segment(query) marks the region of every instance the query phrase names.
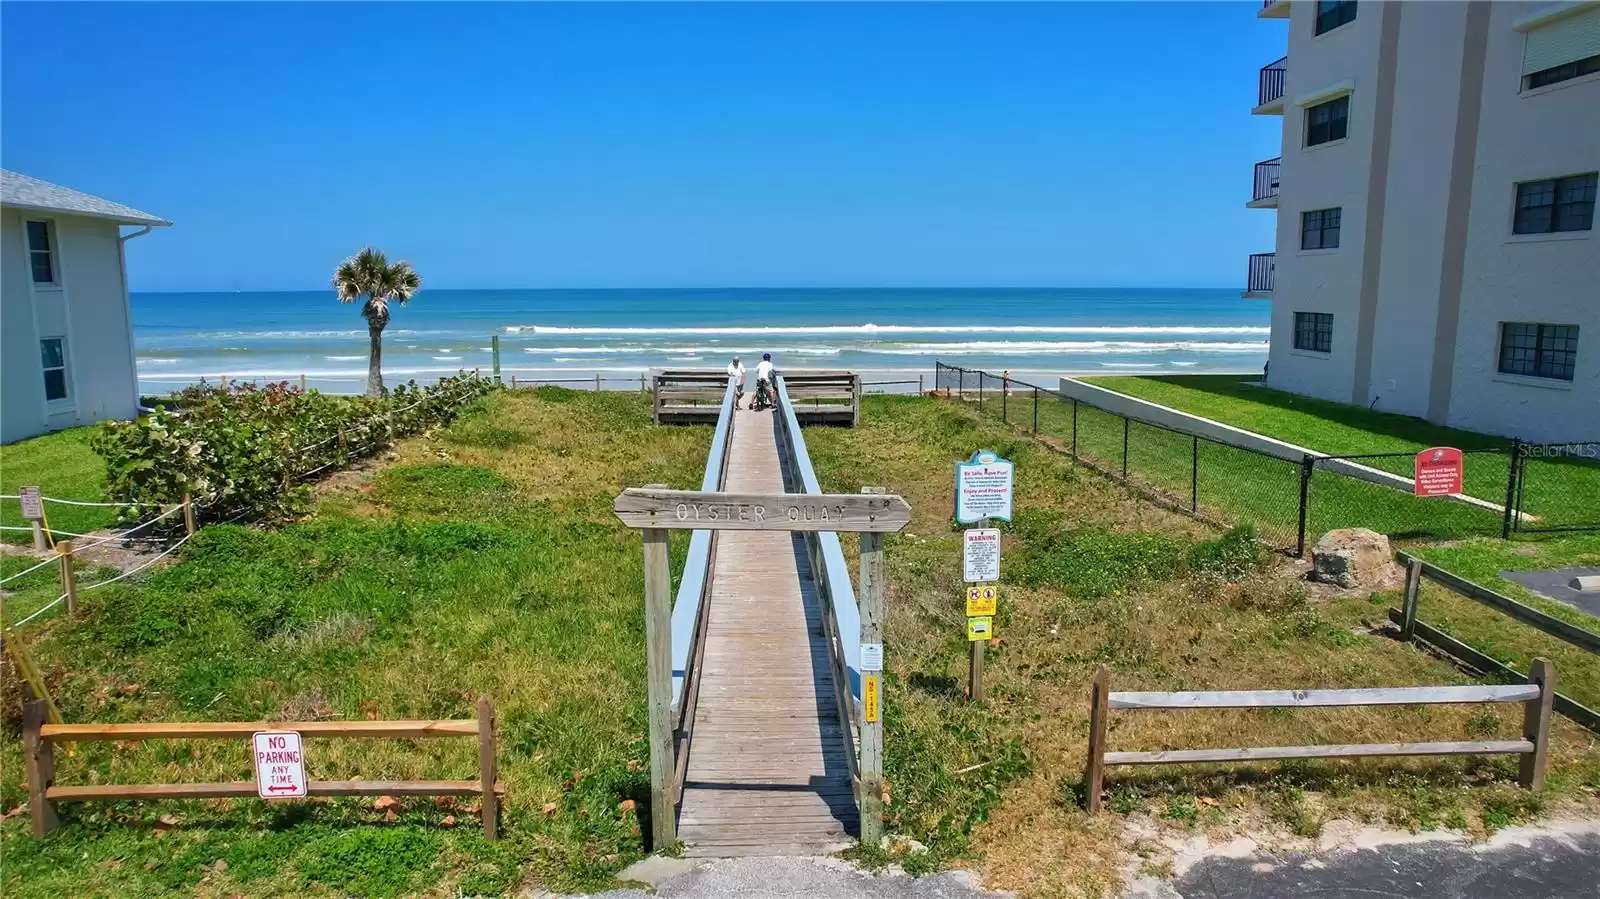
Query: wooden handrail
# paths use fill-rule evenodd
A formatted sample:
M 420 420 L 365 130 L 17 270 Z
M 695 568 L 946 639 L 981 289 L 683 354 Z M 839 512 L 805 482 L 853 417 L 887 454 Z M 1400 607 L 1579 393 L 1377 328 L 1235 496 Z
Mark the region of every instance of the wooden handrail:
M 1555 670 L 1547 660 L 1538 657 L 1530 668 L 1530 684 L 1309 690 L 1141 692 L 1110 692 L 1110 669 L 1102 667 L 1091 682 L 1089 751 L 1084 778 L 1086 809 L 1093 814 L 1101 810 L 1105 766 L 1245 762 L 1291 759 L 1488 754 L 1517 754 L 1521 756 L 1519 782 L 1533 791 L 1542 788 L 1548 748 L 1548 731 L 1555 693 Z M 1164 710 L 1332 707 L 1368 707 L 1407 704 L 1429 705 L 1520 702 L 1524 705 L 1523 740 L 1393 743 L 1107 752 L 1106 747 L 1110 710 Z

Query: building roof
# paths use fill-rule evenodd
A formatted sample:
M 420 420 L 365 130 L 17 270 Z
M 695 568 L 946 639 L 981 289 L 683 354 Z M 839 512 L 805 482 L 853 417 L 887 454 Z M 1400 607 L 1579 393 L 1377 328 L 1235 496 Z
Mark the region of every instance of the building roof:
M 0 169 L 0 206 L 20 209 L 97 218 L 133 225 L 170 226 L 171 222 L 122 204 L 8 170 Z

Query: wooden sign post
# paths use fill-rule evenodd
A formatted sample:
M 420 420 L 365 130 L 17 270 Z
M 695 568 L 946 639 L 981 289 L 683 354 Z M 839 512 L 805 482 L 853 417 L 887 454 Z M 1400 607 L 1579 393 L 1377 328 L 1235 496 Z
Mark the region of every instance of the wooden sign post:
M 651 765 L 652 849 L 665 849 L 676 843 L 676 758 L 672 720 L 671 607 L 672 599 L 668 547 L 669 530 L 748 530 L 861 532 L 861 643 L 880 645 L 884 582 L 881 534 L 901 531 L 911 522 L 911 508 L 901 497 L 876 491 L 859 494 L 753 494 L 671 490 L 659 485 L 624 490 L 615 500 L 614 512 L 623 523 L 642 532 L 644 549 L 648 716 Z M 882 696 L 878 673 L 872 672 L 870 697 L 867 674 L 863 673 L 863 707 L 872 704 L 860 727 L 861 788 L 858 797 L 863 841 L 876 841 L 882 833 Z

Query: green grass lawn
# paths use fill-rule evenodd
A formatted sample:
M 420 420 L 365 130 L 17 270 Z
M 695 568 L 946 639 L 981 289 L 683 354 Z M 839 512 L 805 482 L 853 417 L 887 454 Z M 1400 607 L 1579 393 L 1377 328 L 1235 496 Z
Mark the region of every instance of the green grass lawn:
M 1261 387 L 1256 378 L 1231 375 L 1190 376 L 1113 376 L 1084 378 L 1092 384 L 1329 454 L 1401 453 L 1399 457 L 1355 460 L 1361 464 L 1410 478 L 1414 453 L 1432 446 L 1452 446 L 1469 451 L 1464 463 L 1464 489 L 1467 494 L 1503 505 L 1507 489 L 1507 439 L 1437 425 L 1412 417 L 1375 411 Z M 1540 518 L 1531 527 L 1595 522 L 1600 502 L 1600 458 L 1533 458 L 1524 465 L 1523 510 Z M 1445 537 L 1498 532 L 1485 516 L 1457 509 L 1440 511 L 1441 503 L 1387 504 L 1381 519 L 1391 534 L 1405 536 L 1427 522 L 1429 532 L 1421 536 Z M 1368 494 L 1366 487 L 1340 487 L 1336 504 L 1349 504 Z M 1473 453 L 1474 449 L 1493 449 L 1497 452 Z
M 1093 407 L 1061 400 L 1054 394 L 1040 393 L 1037 410 L 1038 434 L 1060 449 L 1075 452 L 1102 469 L 1119 476 L 1125 471 L 1135 483 L 1165 494 L 1172 503 L 1224 522 L 1250 522 L 1276 547 L 1293 548 L 1297 542 L 1301 466 L 1294 463 L 1136 422 L 1129 423 L 1124 461 L 1124 419 Z M 1315 472 L 1309 487 L 1308 546 L 1330 528 L 1365 526 L 1399 539 L 1444 538 L 1499 532 L 1501 516 L 1490 510 L 1444 500 L 1421 500 L 1396 490 L 1325 471 Z M 1022 391 L 1003 406 L 989 397 L 980 410 L 989 417 L 1003 414 L 1017 427 L 1031 431 L 1035 423 L 1032 391 Z
M 88 502 L 105 502 L 105 469 L 102 460 L 89 448 L 88 441 L 98 428 L 86 425 L 0 446 L 0 493 L 16 496 L 19 486 L 39 486 L 44 496 Z M 85 533 L 112 524 L 115 512 L 110 508 L 74 506 L 46 503 L 44 507 L 52 529 L 77 533 Z M 0 524 L 25 527 L 17 500 L 0 500 Z M 31 535 L 18 531 L 0 531 L 7 542 L 31 542 Z
M 886 773 L 891 795 L 889 829 L 929 844 L 931 863 L 967 855 L 984 870 L 986 886 L 1034 895 L 1116 895 L 1122 813 L 1144 812 L 1173 827 L 1209 828 L 1263 816 L 1300 833 L 1315 833 L 1325 819 L 1341 816 L 1397 827 L 1460 826 L 1477 832 L 1600 789 L 1600 761 L 1589 735 L 1564 720 L 1554 788 L 1539 797 L 1520 792 L 1508 781 L 1516 763 L 1490 759 L 1111 770 L 1111 816 L 1096 820 L 1076 810 L 1087 728 L 1086 685 L 1099 664 L 1113 667 L 1115 689 L 1239 689 L 1463 683 L 1461 672 L 1423 652 L 1370 631 L 1383 622 L 1388 598 L 1313 599 L 1297 581 L 1276 576 L 1271 560 L 1251 558 L 1193 519 L 1161 510 L 969 405 L 913 398 L 866 397 L 859 429 L 809 429 L 807 438 L 823 489 L 851 492 L 873 484 L 905 496 L 915 512 L 908 531 L 886 538 Z M 1112 714 L 1112 749 L 1156 749 L 1409 740 L 1489 739 L 1518 732 L 1520 710 L 1482 707 L 1413 707 L 1404 709 Z M 969 646 L 964 637 L 959 532 L 949 521 L 952 464 L 982 447 L 1017 463 L 1016 523 L 1006 527 L 997 645 L 988 649 L 987 702 L 973 706 L 962 700 Z M 1572 672 L 1600 690 L 1600 671 Z
M 503 895 L 534 887 L 596 889 L 641 853 L 648 792 L 640 539 L 610 512 L 620 487 L 657 482 L 685 488 L 699 484 L 711 428 L 651 426 L 647 395 L 544 389 L 493 394 L 436 436 L 405 440 L 376 472 L 340 474 L 322 487 L 314 516 L 274 529 L 205 527 L 171 568 L 85 595 L 78 618 L 47 617 L 27 638 L 66 717 L 72 721 L 467 718 L 478 695 L 492 695 L 500 712 L 500 775 L 508 787 L 502 842 L 482 841 L 473 803 L 403 799 L 387 810 L 357 798 L 268 805 L 251 800 L 63 805 L 63 830 L 36 841 L 21 813 L 0 822 L 0 892 L 8 897 L 139 896 L 178 891 L 206 896 Z M 1534 796 L 1514 787 L 1516 760 L 1472 758 L 1113 771 L 1110 815 L 1091 820 L 1076 805 L 1087 725 L 1086 685 L 1098 665 L 1111 665 L 1118 689 L 1241 689 L 1462 683 L 1468 678 L 1429 655 L 1369 631 L 1388 598 L 1314 599 L 1248 544 L 1147 502 L 1005 424 L 954 403 L 910 397 L 866 397 L 861 428 L 806 431 L 819 477 L 830 491 L 878 485 L 905 496 L 916 514 L 907 532 L 886 537 L 886 759 L 889 829 L 927 843 L 929 855 L 899 860 L 917 869 L 957 863 L 982 867 L 993 886 L 1030 895 L 1111 894 L 1120 889 L 1125 813 L 1145 812 L 1176 829 L 1255 827 L 1263 816 L 1307 834 L 1335 815 L 1414 828 L 1448 824 L 1481 832 L 1552 809 L 1568 810 L 1600 788 L 1600 759 L 1589 736 L 1556 722 L 1549 790 Z M 1112 722 L 1113 749 L 1494 738 L 1519 733 L 1519 709 L 1448 706 L 1389 710 L 1119 714 Z M 958 531 L 950 524 L 952 465 L 981 446 L 1017 461 L 1017 521 L 1007 528 L 997 643 L 989 649 L 987 702 L 968 705 L 961 696 L 966 659 Z M 60 784 L 249 780 L 246 742 L 83 743 L 57 754 Z M 476 771 L 470 741 L 308 741 L 313 778 L 467 778 Z M 14 677 L 3 679 L 0 801 L 10 810 L 24 802 Z M 672 553 L 677 570 L 687 540 L 681 533 Z
M 65 827 L 42 841 L 26 835 L 26 813 L 0 825 L 1 893 L 9 896 L 142 896 L 177 890 L 212 895 L 449 895 L 510 892 L 525 878 L 570 888 L 597 886 L 641 853 L 639 817 L 648 793 L 640 540 L 611 515 L 612 498 L 624 484 L 699 485 L 710 428 L 655 428 L 644 396 L 547 389 L 495 395 L 435 438 L 402 441 L 397 460 L 368 481 L 342 477 L 324 493 L 314 518 L 273 530 L 216 525 L 202 530 L 172 569 L 83 595 L 78 619 L 47 618 L 28 630 L 33 650 L 68 721 L 471 717 L 477 695 L 493 696 L 500 718 L 500 772 L 509 789 L 502 842 L 484 843 L 473 804 L 403 798 L 390 821 L 368 798 L 270 806 L 252 800 L 64 805 Z M 246 742 L 158 743 L 84 743 L 57 755 L 59 783 L 249 780 Z M 466 740 L 388 741 L 310 740 L 308 751 L 312 778 L 469 778 L 475 776 L 476 744 Z M 5 678 L 2 802 L 8 810 L 24 802 L 15 680 Z M 674 546 L 677 567 L 687 538 Z

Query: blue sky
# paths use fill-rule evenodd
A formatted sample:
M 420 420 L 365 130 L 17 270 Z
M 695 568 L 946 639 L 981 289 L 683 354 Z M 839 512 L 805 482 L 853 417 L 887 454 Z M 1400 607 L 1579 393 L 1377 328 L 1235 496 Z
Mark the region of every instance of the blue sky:
M 1284 52 L 1284 23 L 1254 19 L 1257 3 L 853 4 L 48 4 L 0 4 L 0 165 L 140 207 L 177 223 L 129 246 L 130 281 L 135 290 L 320 289 L 339 260 L 368 242 L 414 262 L 431 287 L 1241 285 L 1248 253 L 1271 249 L 1274 212 L 1246 210 L 1252 163 L 1277 154 L 1279 120 L 1251 117 L 1258 68 Z

